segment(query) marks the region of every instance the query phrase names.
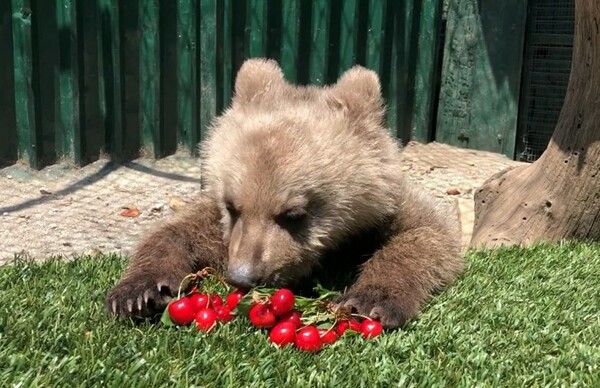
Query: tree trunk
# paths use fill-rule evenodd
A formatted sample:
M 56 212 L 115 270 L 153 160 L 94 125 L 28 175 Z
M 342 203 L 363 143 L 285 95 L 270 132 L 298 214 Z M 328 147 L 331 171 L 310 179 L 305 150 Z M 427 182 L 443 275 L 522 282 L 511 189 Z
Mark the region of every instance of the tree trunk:
M 539 241 L 558 241 L 564 239 L 600 239 L 600 0 L 575 0 L 575 30 L 573 58 L 568 90 L 557 125 L 547 148 L 541 157 L 533 164 L 506 170 L 491 177 L 475 194 L 475 221 L 471 246 L 526 245 Z

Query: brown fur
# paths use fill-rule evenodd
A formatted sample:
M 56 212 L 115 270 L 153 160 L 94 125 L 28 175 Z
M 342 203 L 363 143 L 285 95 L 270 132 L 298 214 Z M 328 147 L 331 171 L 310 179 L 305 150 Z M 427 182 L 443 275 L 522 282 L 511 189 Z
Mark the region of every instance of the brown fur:
M 379 318 L 386 327 L 396 327 L 413 317 L 431 294 L 452 282 L 463 268 L 457 223 L 404 182 L 401 172 L 400 148 L 382 124 L 384 111 L 378 76 L 373 72 L 357 66 L 345 73 L 336 84 L 328 87 L 300 87 L 287 84 L 276 62 L 255 59 L 245 62 L 238 74 L 233 105 L 218 118 L 202 148 L 203 172 L 207 187 L 196 206 L 167 225 L 158 229 L 141 243 L 124 277 L 108 295 L 107 306 L 110 312 L 121 315 L 148 316 L 161 310 L 185 274 L 209 265 L 226 271 L 232 283 L 248 287 L 258 284 L 294 287 L 324 268 L 330 271 L 343 271 L 362 261 L 358 277 L 337 303 L 354 307 L 359 313 Z

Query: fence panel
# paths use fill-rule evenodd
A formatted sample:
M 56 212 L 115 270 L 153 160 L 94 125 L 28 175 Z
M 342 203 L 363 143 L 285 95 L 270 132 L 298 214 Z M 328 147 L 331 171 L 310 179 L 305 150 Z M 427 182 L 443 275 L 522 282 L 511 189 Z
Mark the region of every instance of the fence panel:
M 14 99 L 15 119 L 18 143 L 18 155 L 29 163 L 34 168 L 38 167 L 38 155 L 39 131 L 36 127 L 34 109 L 33 74 L 31 3 L 21 0 L 12 0 L 13 17 L 12 25 L 14 72 Z
M 357 63 L 366 66 L 380 73 L 384 95 L 388 102 L 388 122 L 391 132 L 405 140 L 412 138 L 426 140 L 432 119 L 437 28 L 441 0 L 311 0 L 175 0 L 13 0 L 0 3 L 0 49 L 3 54 L 0 64 L 0 165 L 22 159 L 37 169 L 66 157 L 79 165 L 91 162 L 104 154 L 116 159 L 129 159 L 142 155 L 161 157 L 182 147 L 195 154 L 214 116 L 227 107 L 232 97 L 235 75 L 245 58 L 266 56 L 279 61 L 287 79 L 296 83 L 331 84 L 346 70 Z
M 436 140 L 453 145 L 502 153 L 510 158 L 514 157 L 519 95 L 523 56 L 527 2 L 522 0 L 488 1 L 483 2 L 476 0 L 451 0 L 449 3 L 447 37 L 445 47 L 443 71 L 437 122 Z
M 15 112 L 15 88 L 13 64 L 13 41 L 12 37 L 13 21 L 13 16 L 11 3 L 7 1 L 0 1 L 0 51 L 1 55 L 0 64 L 0 165 L 9 163 L 17 159 L 18 151 L 17 140 L 18 142 Z
M 58 74 L 58 93 L 57 132 L 58 144 L 57 151 L 58 155 L 70 155 L 79 162 L 82 158 L 82 143 L 79 103 L 79 80 L 77 25 L 76 1 L 64 1 L 61 7 L 56 7 L 56 16 L 58 32 L 58 47 L 59 51 Z

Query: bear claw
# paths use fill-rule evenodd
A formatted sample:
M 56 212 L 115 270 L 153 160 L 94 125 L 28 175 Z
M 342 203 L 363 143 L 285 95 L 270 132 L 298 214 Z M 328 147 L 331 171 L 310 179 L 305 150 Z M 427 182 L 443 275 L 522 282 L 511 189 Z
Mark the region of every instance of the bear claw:
M 174 278 L 168 280 L 162 279 L 158 281 L 153 281 L 146 275 L 142 276 L 136 276 L 126 277 L 111 290 L 106 299 L 106 310 L 112 315 L 124 317 L 147 318 L 152 317 L 162 312 L 177 291 L 179 284 L 179 280 Z
M 383 289 L 361 289 L 359 290 L 350 290 L 336 301 L 336 307 L 351 308 L 358 314 L 364 316 L 368 316 L 369 318 L 379 320 L 385 329 L 392 329 L 401 326 L 407 319 L 405 308 L 400 298 L 393 297 L 390 292 Z

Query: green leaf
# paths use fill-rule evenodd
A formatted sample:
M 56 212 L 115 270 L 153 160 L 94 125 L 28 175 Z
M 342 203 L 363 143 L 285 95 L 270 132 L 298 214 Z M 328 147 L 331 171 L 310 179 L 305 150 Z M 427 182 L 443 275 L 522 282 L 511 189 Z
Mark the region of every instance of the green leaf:
M 168 312 L 168 305 L 163 312 L 162 316 L 161 317 L 161 324 L 167 327 L 175 326 L 174 322 L 172 321 Z M 174 303 L 172 302 L 168 304 L 171 305 L 169 304 Z
M 241 316 L 248 316 L 249 311 L 253 303 L 253 297 L 252 292 L 248 292 L 240 301 L 237 306 L 232 312 L 234 315 Z
M 333 323 L 331 322 L 324 322 L 317 325 L 317 328 L 322 329 L 326 329 L 328 330 L 332 328 L 333 327 Z
M 354 337 L 361 336 L 361 333 L 357 331 L 355 331 L 351 329 L 347 329 L 344 333 L 343 336 L 347 336 Z
M 318 299 L 320 300 L 327 299 L 332 299 L 337 296 L 341 296 L 341 292 L 329 290 L 325 288 L 319 283 L 317 283 L 313 290 L 319 295 Z

